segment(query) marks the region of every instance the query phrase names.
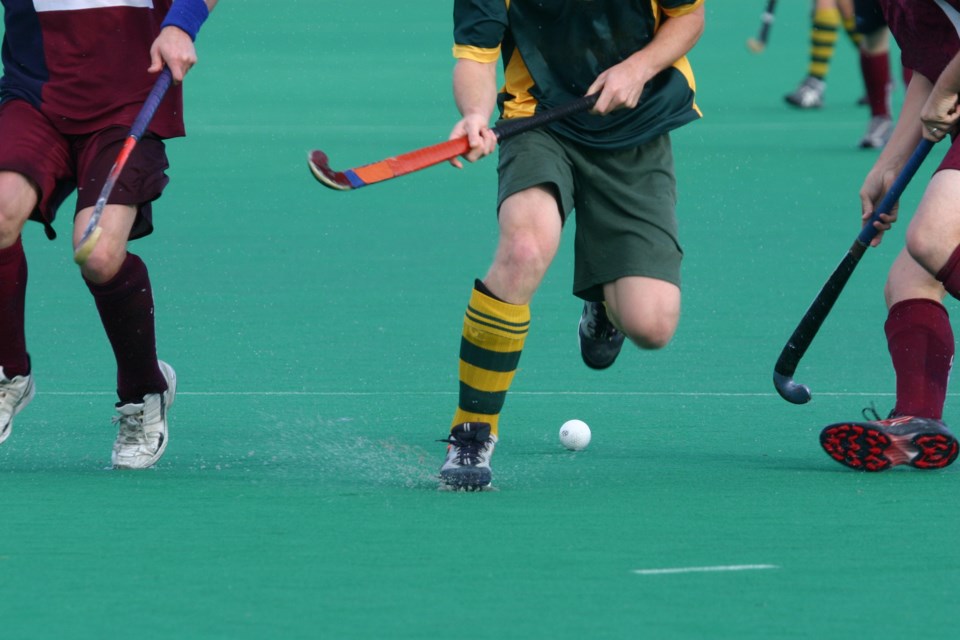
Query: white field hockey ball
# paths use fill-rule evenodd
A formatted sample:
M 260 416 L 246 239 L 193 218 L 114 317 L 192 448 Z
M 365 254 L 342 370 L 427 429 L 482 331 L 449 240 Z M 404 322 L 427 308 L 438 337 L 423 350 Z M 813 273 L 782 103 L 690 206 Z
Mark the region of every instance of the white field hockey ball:
M 591 431 L 588 425 L 582 421 L 577 419 L 573 419 L 565 422 L 561 427 L 559 433 L 560 442 L 568 449 L 574 451 L 579 451 L 584 449 L 589 445 L 591 438 Z

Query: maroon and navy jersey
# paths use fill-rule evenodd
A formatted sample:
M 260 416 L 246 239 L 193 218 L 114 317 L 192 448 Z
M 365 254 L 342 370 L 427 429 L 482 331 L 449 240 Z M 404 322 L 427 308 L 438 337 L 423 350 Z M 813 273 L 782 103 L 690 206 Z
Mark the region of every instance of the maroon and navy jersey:
M 22 99 L 39 108 L 63 134 L 86 134 L 111 126 L 131 126 L 157 77 L 146 72 L 150 64 L 149 49 L 173 0 L 0 0 L 3 6 L 5 31 L 2 46 L 3 76 L 0 80 L 0 101 Z M 183 135 L 182 92 L 179 85 L 170 88 L 148 128 L 163 139 Z
M 890 29 L 901 50 L 901 58 L 904 66 L 921 74 L 933 83 L 960 49 L 960 0 L 879 0 Z

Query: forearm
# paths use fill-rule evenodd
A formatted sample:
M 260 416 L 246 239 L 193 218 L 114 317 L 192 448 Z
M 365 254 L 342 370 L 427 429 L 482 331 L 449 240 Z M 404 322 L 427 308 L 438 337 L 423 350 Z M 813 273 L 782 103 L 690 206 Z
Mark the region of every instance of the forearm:
M 932 83 L 920 73 L 914 72 L 909 83 L 893 134 L 878 157 L 874 167 L 889 171 L 899 172 L 910 156 L 921 138 L 920 115 L 923 107 L 931 93 Z
M 649 77 L 642 79 L 645 81 L 671 66 L 678 60 L 690 52 L 703 33 L 705 24 L 704 11 L 702 6 L 693 12 L 680 16 L 666 19 L 656 33 L 652 41 L 642 49 L 631 56 L 642 63 L 638 67 L 648 71 Z
M 455 63 L 453 75 L 453 92 L 456 105 L 461 115 L 465 118 L 478 118 L 488 123 L 496 105 L 497 95 L 496 72 L 496 63 L 484 63 L 462 58 Z
M 960 94 L 960 53 L 958 53 L 945 68 L 936 82 L 936 88 L 945 94 L 950 94 L 955 95 Z

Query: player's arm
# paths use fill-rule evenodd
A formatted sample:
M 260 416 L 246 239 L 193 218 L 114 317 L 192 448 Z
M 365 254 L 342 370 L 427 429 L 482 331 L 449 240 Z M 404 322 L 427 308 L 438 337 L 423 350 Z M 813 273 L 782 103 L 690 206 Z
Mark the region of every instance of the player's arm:
M 497 99 L 496 62 L 481 62 L 466 58 L 459 58 L 454 68 L 453 79 L 453 92 L 456 105 L 462 117 L 454 127 L 450 135 L 450 140 L 466 135 L 470 146 L 470 150 L 463 158 L 472 162 L 493 152 L 497 145 L 496 137 L 490 129 L 489 125 Z M 450 162 L 459 169 L 462 165 L 457 158 Z
M 161 32 L 153 43 L 150 50 L 151 64 L 147 71 L 158 74 L 164 66 L 169 66 L 174 82 L 182 82 L 187 72 L 197 63 L 197 56 L 194 44 L 198 31 L 219 0 L 175 0 L 163 21 Z
M 960 118 L 960 110 L 958 110 L 958 98 L 960 98 L 960 53 L 958 53 L 939 76 L 921 112 L 921 121 L 923 125 L 922 134 L 929 140 L 938 142 L 951 133 L 955 134 L 959 131 L 957 125 Z
M 660 72 L 670 67 L 690 51 L 703 33 L 705 21 L 703 3 L 688 12 L 666 18 L 658 29 L 650 43 L 622 62 L 602 72 L 588 89 L 587 94 L 600 92 L 594 112 L 605 115 L 619 108 L 633 108 L 637 105 L 646 83 Z
M 867 175 L 859 192 L 862 212 L 862 220 L 864 224 L 871 216 L 876 206 L 889 189 L 921 139 L 920 115 L 924 105 L 930 96 L 933 85 L 931 81 L 915 70 L 912 74 L 894 131 Z M 884 231 L 888 230 L 897 217 L 898 208 L 894 207 L 889 215 L 882 214 L 875 226 L 879 231 L 871 243 L 871 247 L 879 245 Z
M 456 105 L 461 115 L 461 120 L 456 123 L 450 135 L 451 139 L 467 136 L 470 150 L 462 157 L 471 162 L 491 153 L 496 147 L 496 138 L 489 126 L 497 98 L 497 65 L 501 56 L 501 45 L 508 26 L 507 5 L 503 0 L 453 0 L 454 38 L 453 54 L 457 61 L 453 73 L 453 92 Z M 461 161 L 456 158 L 450 161 L 457 169 L 462 167 Z

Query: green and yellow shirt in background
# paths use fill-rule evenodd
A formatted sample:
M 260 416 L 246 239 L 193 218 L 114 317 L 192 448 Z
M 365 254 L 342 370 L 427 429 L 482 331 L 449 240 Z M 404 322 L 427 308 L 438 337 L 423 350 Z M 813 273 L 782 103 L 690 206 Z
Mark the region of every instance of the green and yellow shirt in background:
M 485 63 L 503 59 L 504 81 L 499 98 L 501 118 L 527 117 L 538 111 L 559 106 L 582 96 L 600 73 L 622 61 L 651 42 L 664 18 L 680 16 L 695 10 L 705 0 L 454 0 L 454 56 Z M 698 118 L 701 114 L 695 102 L 695 83 L 691 68 L 685 56 L 649 81 L 636 109 L 622 109 L 605 116 L 579 114 L 549 126 L 558 134 L 584 145 L 600 148 L 623 148 L 635 146 Z

